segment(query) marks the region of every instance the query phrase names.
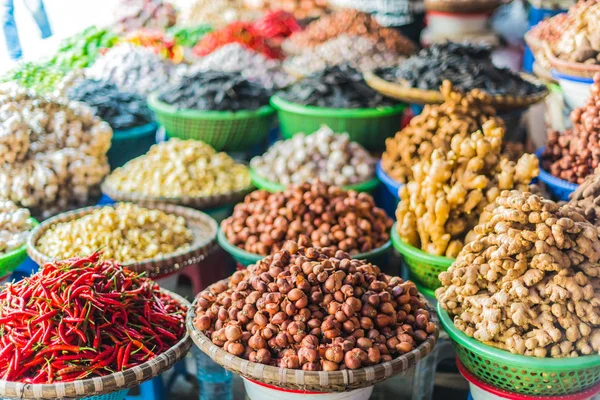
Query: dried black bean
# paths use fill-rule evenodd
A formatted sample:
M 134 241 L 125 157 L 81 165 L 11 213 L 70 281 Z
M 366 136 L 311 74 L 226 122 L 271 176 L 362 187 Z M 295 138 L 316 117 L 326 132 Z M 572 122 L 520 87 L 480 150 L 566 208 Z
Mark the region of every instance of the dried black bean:
M 536 85 L 521 78 L 522 77 L 506 68 L 499 68 L 492 63 L 490 48 L 481 46 L 466 45 L 449 42 L 444 44 L 436 44 L 422 50 L 397 67 L 378 69 L 375 74 L 388 81 L 396 81 L 405 82 L 411 87 L 427 90 L 438 90 L 444 80 L 450 80 L 455 88 L 465 92 L 476 88 L 484 90 L 493 95 L 504 95 L 523 96 L 533 94 L 544 90 L 543 86 Z
M 159 96 L 159 100 L 181 109 L 190 109 L 210 111 L 226 111 L 255 110 L 268 103 L 272 92 L 259 84 L 247 80 L 238 72 L 201 71 L 192 74 L 183 76 L 177 83 L 171 85 Z
M 372 108 L 397 104 L 396 102 L 383 96 L 369 87 L 364 80 L 361 73 L 346 64 L 327 68 L 321 71 L 312 74 L 283 91 L 276 93 L 280 97 L 291 102 L 304 105 L 333 108 Z
M 121 92 L 114 84 L 97 80 L 85 79 L 72 88 L 67 92 L 67 96 L 71 99 L 83 102 L 93 108 L 97 116 L 108 123 L 115 130 L 121 130 L 143 125 L 150 123 L 153 119 L 153 115 L 146 105 L 146 101 L 144 97 L 135 93 Z

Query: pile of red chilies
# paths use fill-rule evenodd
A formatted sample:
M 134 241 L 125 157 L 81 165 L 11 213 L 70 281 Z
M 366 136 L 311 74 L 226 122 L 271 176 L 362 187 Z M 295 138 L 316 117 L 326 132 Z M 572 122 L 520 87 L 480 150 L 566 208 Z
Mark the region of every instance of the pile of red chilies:
M 0 294 L 0 379 L 30 383 L 50 383 L 58 381 L 64 382 L 105 375 L 124 370 L 143 363 L 170 348 L 185 335 L 185 309 L 177 301 L 162 293 L 154 282 L 120 266 L 112 261 L 100 261 L 100 254 L 96 253 L 87 258 L 77 258 L 45 264 L 39 272 L 14 284 L 7 284 Z

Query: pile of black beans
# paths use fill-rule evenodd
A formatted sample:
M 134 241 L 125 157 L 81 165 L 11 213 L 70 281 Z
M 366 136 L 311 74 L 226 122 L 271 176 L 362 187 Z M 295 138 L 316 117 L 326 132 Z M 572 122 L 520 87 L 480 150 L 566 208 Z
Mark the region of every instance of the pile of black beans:
M 285 90 L 278 92 L 277 95 L 287 101 L 298 104 L 321 107 L 354 109 L 361 108 L 374 108 L 382 106 L 388 106 L 398 104 L 393 100 L 385 97 L 369 87 L 363 79 L 362 73 L 345 64 L 330 67 L 310 75 Z
M 186 75 L 163 91 L 159 97 L 161 101 L 181 109 L 190 109 L 208 111 L 226 111 L 255 110 L 269 103 L 269 99 L 272 93 L 260 84 L 249 81 L 239 72 L 206 71 L 200 71 L 192 74 Z
M 524 96 L 533 94 L 544 90 L 543 86 L 534 84 L 525 80 L 518 74 L 506 68 L 496 67 L 492 62 L 490 49 L 486 47 L 460 44 L 450 42 L 442 44 L 436 44 L 422 50 L 397 67 L 380 69 L 375 72 L 378 76 L 388 81 L 406 83 L 411 87 L 426 90 L 438 90 L 444 80 L 450 80 L 455 88 L 465 92 L 476 88 L 483 90 L 492 95 L 501 95 Z
M 120 91 L 116 85 L 108 82 L 89 79 L 85 79 L 78 83 L 67 92 L 67 96 L 71 99 L 85 103 L 94 109 L 97 116 L 108 123 L 114 130 L 123 130 L 147 124 L 153 121 L 153 115 L 147 106 L 145 98 L 139 94 Z

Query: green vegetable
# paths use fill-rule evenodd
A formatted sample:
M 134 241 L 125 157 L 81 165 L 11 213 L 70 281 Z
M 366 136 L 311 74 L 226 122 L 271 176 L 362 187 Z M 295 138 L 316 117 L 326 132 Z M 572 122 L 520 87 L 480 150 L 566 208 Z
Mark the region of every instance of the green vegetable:
M 89 67 L 95 60 L 102 50 L 114 46 L 119 40 L 117 34 L 107 29 L 91 26 L 83 31 L 64 40 L 61 44 L 55 56 L 50 60 L 49 64 L 64 69 L 82 68 Z
M 187 27 L 175 26 L 167 30 L 167 33 L 175 39 L 175 44 L 180 45 L 184 47 L 191 47 L 195 46 L 198 41 L 204 36 L 208 33 L 213 31 L 212 27 L 208 25 L 200 25 L 193 27 Z
M 58 68 L 47 63 L 26 62 L 19 65 L 0 78 L 0 82 L 14 82 L 26 88 L 34 90 L 39 93 L 47 93 L 53 91 L 58 83 L 63 80 L 67 73 L 64 69 Z

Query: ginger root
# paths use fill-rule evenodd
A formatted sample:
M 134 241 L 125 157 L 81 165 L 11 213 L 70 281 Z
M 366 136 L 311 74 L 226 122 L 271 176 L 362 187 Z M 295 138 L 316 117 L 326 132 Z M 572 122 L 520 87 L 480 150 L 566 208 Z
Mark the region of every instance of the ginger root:
M 518 354 L 540 357 L 570 357 L 600 353 L 600 241 L 594 227 L 569 204 L 561 206 L 532 193 L 506 190 L 487 208 L 479 223 L 473 230 L 472 240 L 464 246 L 453 265 L 438 276 L 443 285 L 435 293 L 441 305 L 454 319 L 455 326 L 475 339 Z

